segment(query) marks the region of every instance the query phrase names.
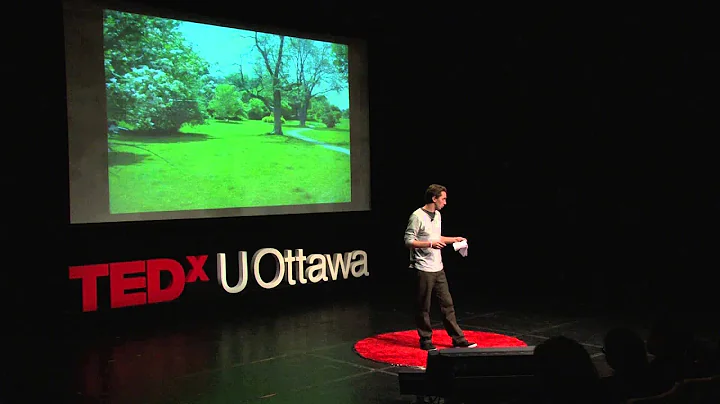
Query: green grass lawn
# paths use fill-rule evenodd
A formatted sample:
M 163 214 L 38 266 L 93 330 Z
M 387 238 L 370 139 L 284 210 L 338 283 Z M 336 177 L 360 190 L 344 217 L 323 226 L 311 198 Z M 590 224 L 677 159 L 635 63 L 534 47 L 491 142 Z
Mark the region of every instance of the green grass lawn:
M 183 127 L 180 134 L 163 136 L 143 135 L 124 135 L 115 137 L 110 141 L 109 170 L 110 211 L 114 214 L 128 213 L 303 204 L 349 202 L 351 197 L 350 176 L 350 156 L 309 142 L 284 136 L 269 135 L 273 124 L 257 121 L 232 122 L 209 121 L 205 125 Z M 347 125 L 339 128 L 298 128 L 297 122 L 292 121 L 283 126 L 283 132 L 294 131 L 304 136 L 336 146 L 349 148 L 349 129 Z

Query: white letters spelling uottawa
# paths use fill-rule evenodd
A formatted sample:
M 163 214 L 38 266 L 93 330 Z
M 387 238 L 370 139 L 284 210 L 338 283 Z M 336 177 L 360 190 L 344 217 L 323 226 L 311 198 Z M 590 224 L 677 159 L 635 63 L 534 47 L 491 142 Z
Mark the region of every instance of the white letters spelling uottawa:
M 293 250 L 285 250 L 284 257 L 278 249 L 268 248 L 263 248 L 255 252 L 251 261 L 254 277 L 259 286 L 265 289 L 272 289 L 278 286 L 284 280 L 291 286 L 301 284 L 324 282 L 337 280 L 339 272 L 345 280 L 351 275 L 356 278 L 369 275 L 367 264 L 367 252 L 360 250 L 355 250 L 350 252 L 329 254 L 311 254 L 305 257 L 302 249 L 297 249 L 293 256 Z M 246 289 L 248 278 L 247 251 L 239 251 L 238 256 L 239 280 L 235 286 L 228 285 L 227 280 L 226 255 L 222 253 L 217 253 L 217 278 L 220 285 L 227 293 L 236 294 Z M 260 272 L 260 260 L 266 255 L 271 256 L 265 259 L 274 259 L 276 264 L 276 272 L 274 278 L 268 281 L 262 279 Z M 305 267 L 306 263 L 311 265 Z

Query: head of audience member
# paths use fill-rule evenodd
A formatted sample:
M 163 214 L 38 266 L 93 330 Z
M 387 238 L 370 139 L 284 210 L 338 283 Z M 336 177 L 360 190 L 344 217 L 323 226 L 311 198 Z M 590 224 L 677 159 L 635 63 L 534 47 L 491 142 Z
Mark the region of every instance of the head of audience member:
M 685 358 L 692 343 L 693 337 L 692 333 L 685 327 L 679 319 L 669 316 L 663 316 L 654 323 L 647 341 L 647 351 L 653 355 L 658 359 L 665 360 L 681 360 Z
M 603 350 L 605 354 L 605 358 L 609 366 L 618 374 L 633 374 L 646 369 L 649 364 L 645 344 L 643 340 L 637 333 L 630 329 L 621 327 L 610 330 L 605 337 Z
M 536 362 L 536 369 L 535 376 L 541 392 L 546 398 L 550 397 L 559 401 L 571 400 L 578 401 L 586 401 L 586 398 L 591 397 L 596 393 L 599 386 L 599 374 L 590 356 L 583 346 L 576 341 L 563 336 L 558 336 L 549 339 L 537 346 L 534 351 L 534 358 Z

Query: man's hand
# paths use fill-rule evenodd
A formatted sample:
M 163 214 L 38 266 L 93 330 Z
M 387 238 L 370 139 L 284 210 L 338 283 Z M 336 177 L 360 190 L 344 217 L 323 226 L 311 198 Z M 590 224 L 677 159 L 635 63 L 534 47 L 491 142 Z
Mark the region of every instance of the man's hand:
M 455 241 L 453 242 L 461 242 L 466 240 L 465 238 L 461 237 L 455 237 Z
M 435 249 L 441 249 L 445 247 L 446 245 L 447 244 L 442 241 L 432 241 L 432 248 Z

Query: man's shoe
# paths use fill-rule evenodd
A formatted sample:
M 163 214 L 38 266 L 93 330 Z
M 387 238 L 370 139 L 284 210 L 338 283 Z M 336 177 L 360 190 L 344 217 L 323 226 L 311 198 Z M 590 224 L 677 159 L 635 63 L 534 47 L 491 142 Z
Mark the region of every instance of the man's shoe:
M 473 348 L 477 347 L 477 344 L 475 343 L 470 342 L 466 340 L 459 342 L 453 342 L 453 347 L 458 348 Z
M 420 348 L 426 351 L 438 350 L 437 349 L 433 344 L 431 344 L 433 343 L 429 340 L 425 341 L 421 341 L 420 344 Z

